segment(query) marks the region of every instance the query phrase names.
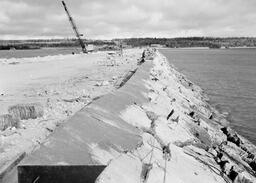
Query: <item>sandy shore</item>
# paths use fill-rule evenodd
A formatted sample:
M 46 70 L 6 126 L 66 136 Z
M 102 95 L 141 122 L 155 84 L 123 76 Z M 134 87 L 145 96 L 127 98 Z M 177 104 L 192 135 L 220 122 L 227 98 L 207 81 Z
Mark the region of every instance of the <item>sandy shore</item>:
M 141 56 L 142 50 L 138 49 L 124 50 L 123 58 L 114 52 L 101 52 L 89 54 L 66 55 L 62 55 L 32 58 L 8 59 L 0 59 L 0 115 L 8 113 L 8 107 L 18 104 L 39 103 L 44 107 L 44 114 L 41 118 L 25 120 L 21 120 L 20 128 L 10 127 L 0 133 L 0 167 L 10 161 L 15 157 L 24 152 L 29 153 L 45 140 L 46 137 L 53 132 L 55 128 L 68 119 L 77 111 L 84 107 L 95 98 L 106 94 L 115 90 L 115 83 L 121 79 L 130 70 L 137 68 L 137 61 Z

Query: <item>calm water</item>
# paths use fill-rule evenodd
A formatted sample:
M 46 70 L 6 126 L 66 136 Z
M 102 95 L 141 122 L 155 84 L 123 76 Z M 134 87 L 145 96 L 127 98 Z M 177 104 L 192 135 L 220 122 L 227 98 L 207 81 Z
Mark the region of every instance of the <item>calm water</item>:
M 81 50 L 82 49 L 73 47 L 71 48 L 47 48 L 31 50 L 0 50 L 0 58 L 26 58 L 30 57 L 45 56 L 51 55 L 66 54 L 71 54 L 72 52 L 77 53 L 81 52 Z
M 198 50 L 164 49 L 166 50 L 160 50 L 178 70 L 184 74 L 191 80 L 203 88 L 209 96 L 211 103 L 221 111 L 229 113 L 229 119 L 231 122 L 231 126 L 239 133 L 255 144 L 256 144 L 256 49 L 244 49 Z

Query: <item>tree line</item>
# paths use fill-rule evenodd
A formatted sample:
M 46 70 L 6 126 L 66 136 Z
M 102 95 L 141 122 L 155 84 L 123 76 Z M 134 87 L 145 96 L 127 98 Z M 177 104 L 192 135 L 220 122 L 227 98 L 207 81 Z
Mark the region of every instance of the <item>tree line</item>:
M 183 37 L 179 38 L 130 38 L 124 39 L 102 40 L 88 40 L 84 39 L 83 41 L 87 44 L 92 44 L 96 46 L 116 47 L 121 41 L 123 45 L 134 47 L 139 47 L 156 45 L 160 45 L 166 47 L 174 48 L 193 47 L 203 47 L 216 48 L 227 47 L 225 48 L 234 47 L 256 47 L 256 38 L 250 37 L 233 37 L 225 38 L 203 37 Z M 46 39 L 24 40 L 0 40 L 0 50 L 3 49 L 35 49 L 45 47 L 76 47 L 80 46 L 76 38 L 72 39 Z
M 135 47 L 142 46 L 148 46 L 152 45 L 157 44 L 167 47 L 173 48 L 192 47 L 207 47 L 211 48 L 230 47 L 244 47 L 242 46 L 251 47 L 255 47 L 256 45 L 256 38 L 245 37 L 241 37 L 237 38 L 236 37 L 224 38 L 204 37 L 190 37 L 184 38 L 180 37 L 182 38 L 136 38 L 122 39 L 122 40 L 125 44 L 130 45 Z

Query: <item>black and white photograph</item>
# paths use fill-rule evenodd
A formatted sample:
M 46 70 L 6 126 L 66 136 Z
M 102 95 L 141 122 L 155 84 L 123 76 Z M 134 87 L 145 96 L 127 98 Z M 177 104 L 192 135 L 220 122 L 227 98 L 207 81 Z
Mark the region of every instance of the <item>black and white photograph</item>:
M 0 183 L 256 183 L 256 0 L 0 0 Z

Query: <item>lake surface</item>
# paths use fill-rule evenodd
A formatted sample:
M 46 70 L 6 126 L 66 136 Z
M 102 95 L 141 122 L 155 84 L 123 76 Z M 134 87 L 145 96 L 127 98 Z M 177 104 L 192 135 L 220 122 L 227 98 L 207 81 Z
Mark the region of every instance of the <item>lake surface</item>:
M 177 69 L 179 71 L 186 75 L 190 80 L 203 88 L 208 95 L 212 104 L 222 112 L 228 112 L 231 125 L 237 132 L 245 137 L 255 144 L 256 144 L 256 49 L 251 49 L 174 49 L 164 49 L 160 50 Z
M 0 50 L 0 58 L 27 58 L 32 57 L 53 55 L 63 54 L 63 55 L 67 54 L 71 54 L 72 52 L 77 53 L 81 52 L 81 48 L 77 47 L 78 48 L 74 47 L 68 48 L 70 47 L 67 47 L 63 48 L 46 48 L 30 50 Z

